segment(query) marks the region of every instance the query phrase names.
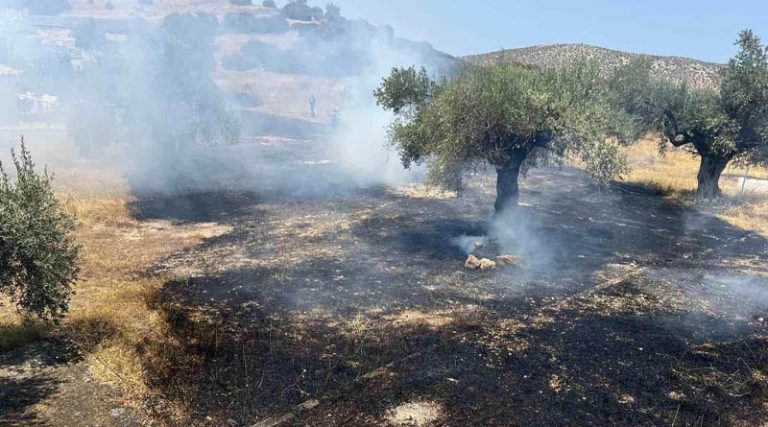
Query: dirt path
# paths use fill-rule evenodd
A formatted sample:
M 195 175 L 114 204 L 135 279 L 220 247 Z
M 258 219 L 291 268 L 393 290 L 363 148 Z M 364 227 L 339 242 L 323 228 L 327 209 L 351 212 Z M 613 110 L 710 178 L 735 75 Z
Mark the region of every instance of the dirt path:
M 479 178 L 467 196 L 459 200 L 428 197 L 420 188 L 358 190 L 326 197 L 290 198 L 259 195 L 211 194 L 141 201 L 141 212 L 149 218 L 225 222 L 235 231 L 170 258 L 157 267 L 186 278 L 166 284 L 164 305 L 177 321 L 177 334 L 204 359 L 204 373 L 186 372 L 196 385 L 194 397 L 168 388 L 167 395 L 190 402 L 199 423 L 275 421 L 305 425 L 399 425 L 632 424 L 716 424 L 751 425 L 766 421 L 768 346 L 764 327 L 768 304 L 766 240 L 759 235 L 734 229 L 721 221 L 630 187 L 604 195 L 595 191 L 577 170 L 533 171 L 526 181 L 520 212 L 508 223 L 509 251 L 526 258 L 526 268 L 504 272 L 478 273 L 462 270 L 465 254 L 451 239 L 485 234 L 492 191 L 490 180 Z M 317 402 L 297 412 L 297 404 Z
M 126 427 L 142 425 L 140 417 L 130 409 L 121 405 L 121 395 L 110 387 L 94 379 L 88 364 L 83 362 L 74 348 L 56 341 L 44 341 L 25 346 L 21 351 L 0 354 L 0 425 L 19 426 L 41 425 L 72 426 L 79 425 L 102 426 L 122 426 Z

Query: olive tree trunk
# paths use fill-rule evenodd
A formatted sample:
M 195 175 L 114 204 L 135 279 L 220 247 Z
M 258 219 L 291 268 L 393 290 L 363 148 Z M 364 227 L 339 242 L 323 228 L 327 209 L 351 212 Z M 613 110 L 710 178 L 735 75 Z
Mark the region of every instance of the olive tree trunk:
M 697 197 L 703 199 L 713 199 L 721 196 L 722 192 L 719 186 L 719 180 L 728 163 L 731 159 L 726 157 L 706 156 L 702 155 L 699 171 L 697 177 L 698 182 Z
M 524 156 L 514 156 L 505 166 L 496 166 L 497 176 L 497 183 L 496 187 L 497 193 L 495 204 L 495 214 L 498 215 L 504 210 L 511 207 L 516 207 L 519 199 L 519 186 L 518 182 L 522 164 L 524 160 Z

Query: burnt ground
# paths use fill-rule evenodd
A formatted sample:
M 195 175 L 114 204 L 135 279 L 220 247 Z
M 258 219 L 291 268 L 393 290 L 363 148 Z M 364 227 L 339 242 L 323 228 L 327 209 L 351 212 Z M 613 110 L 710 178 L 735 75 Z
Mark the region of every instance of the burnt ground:
M 144 218 L 168 218 L 181 222 L 219 222 L 231 225 L 234 231 L 162 261 L 156 270 L 176 274 L 154 304 L 163 309 L 187 352 L 199 356 L 201 362 L 156 377 L 154 386 L 166 397 L 190 407 L 194 424 L 295 425 L 757 425 L 768 421 L 768 262 L 768 240 L 759 234 L 739 230 L 722 221 L 638 188 L 620 187 L 609 193 L 597 192 L 578 170 L 533 170 L 523 186 L 521 209 L 506 222 L 504 249 L 526 259 L 525 268 L 481 272 L 463 270 L 464 252 L 451 241 L 454 237 L 483 235 L 491 226 L 488 221 L 493 194 L 491 178 L 477 176 L 470 191 L 458 200 L 430 195 L 419 187 L 354 189 L 309 197 L 281 196 L 274 193 L 204 193 L 140 200 L 136 207 Z

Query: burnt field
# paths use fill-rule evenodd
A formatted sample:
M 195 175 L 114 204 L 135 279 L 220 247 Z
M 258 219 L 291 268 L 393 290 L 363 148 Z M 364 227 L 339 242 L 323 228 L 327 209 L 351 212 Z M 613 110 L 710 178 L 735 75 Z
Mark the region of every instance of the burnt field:
M 548 425 L 564 423 L 582 425 L 755 425 L 767 421 L 768 339 L 765 328 L 768 314 L 768 242 L 763 235 L 736 228 L 693 207 L 671 202 L 644 188 L 624 185 L 599 193 L 578 169 L 532 170 L 523 186 L 521 207 L 504 222 L 505 252 L 522 257 L 525 266 L 481 272 L 465 270 L 463 244 L 488 233 L 494 180 L 476 175 L 468 192 L 458 199 L 430 191 L 421 186 L 353 188 L 333 182 L 313 194 L 285 196 L 285 192 L 209 192 L 137 198 L 132 207 L 141 221 L 169 221 L 180 226 L 216 223 L 230 231 L 158 260 L 147 274 L 169 278 L 150 303 L 168 322 L 187 359 L 165 370 L 148 367 L 150 386 L 166 399 L 188 408 L 188 423 L 218 425 L 227 422 L 248 425 Z M 321 164 L 314 176 L 328 178 Z

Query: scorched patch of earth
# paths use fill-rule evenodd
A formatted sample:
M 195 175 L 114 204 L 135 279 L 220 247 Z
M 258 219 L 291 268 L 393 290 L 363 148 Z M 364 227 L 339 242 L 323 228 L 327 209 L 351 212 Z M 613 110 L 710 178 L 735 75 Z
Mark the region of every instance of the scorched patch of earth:
M 239 423 L 322 425 L 406 425 L 412 412 L 413 425 L 706 424 L 753 425 L 767 420 L 768 344 L 764 325 L 768 307 L 766 241 L 761 235 L 732 228 L 720 220 L 627 186 L 608 194 L 595 191 L 580 171 L 568 169 L 530 172 L 522 193 L 522 206 L 505 228 L 505 249 L 524 260 L 525 266 L 481 272 L 463 269 L 466 254 L 454 238 L 486 234 L 493 194 L 491 177 L 477 176 L 469 193 L 457 200 L 421 191 L 418 187 L 357 190 L 325 197 L 230 196 L 242 202 L 228 214 L 193 219 L 229 224 L 233 231 L 166 259 L 156 268 L 177 273 L 178 280 L 167 283 L 160 301 L 181 340 L 203 360 L 202 368 L 179 369 L 175 378 L 195 385 L 194 392 L 157 383 L 168 396 L 192 406 L 198 424 Z M 192 212 L 217 212 L 218 197 L 179 196 L 144 202 L 143 213 L 159 218 L 179 205 Z

